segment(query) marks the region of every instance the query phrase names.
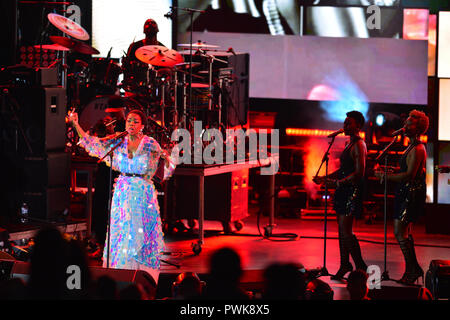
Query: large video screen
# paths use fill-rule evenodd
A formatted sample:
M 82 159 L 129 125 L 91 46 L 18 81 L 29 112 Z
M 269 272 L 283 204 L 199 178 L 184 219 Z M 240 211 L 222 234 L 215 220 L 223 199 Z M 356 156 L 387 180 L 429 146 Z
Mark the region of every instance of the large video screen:
M 400 39 L 403 25 L 403 13 L 398 1 L 293 1 L 269 0 L 265 1 L 178 0 L 179 7 L 204 10 L 193 15 L 193 42 L 201 41 L 218 47 L 208 50 L 209 55 L 219 51 L 230 51 L 250 53 L 250 65 L 249 94 L 251 98 L 285 99 L 330 101 L 335 100 L 354 104 L 358 101 L 380 103 L 427 104 L 427 40 L 407 41 Z M 190 14 L 182 10 L 178 10 L 178 43 L 189 43 L 191 34 Z M 367 28 L 365 11 L 370 4 L 381 5 L 381 30 L 374 31 Z M 333 30 L 339 33 L 336 37 L 330 37 L 324 30 Z M 317 36 L 304 35 L 309 30 Z M 308 18 L 311 23 L 314 28 L 308 29 Z M 331 10 L 331 14 L 326 14 L 321 10 Z M 335 5 L 340 7 L 331 8 L 324 5 Z
M 439 127 L 438 134 L 438 139 L 441 141 L 450 141 L 450 126 L 448 126 L 448 121 L 450 118 L 450 79 L 439 79 L 439 113 L 438 120 L 439 118 L 438 129 Z
M 376 37 L 399 38 L 402 30 L 402 10 L 397 8 L 380 7 L 379 12 L 378 21 L 375 20 L 376 12 L 363 7 L 336 7 L 316 6 L 314 7 L 306 7 L 305 24 L 306 26 L 304 35 L 314 35 L 328 37 L 354 37 L 363 38 Z
M 402 20 L 402 12 L 398 7 L 400 0 L 313 0 L 308 1 L 288 0 L 236 0 L 232 1 L 210 0 L 197 1 L 193 0 L 179 0 L 179 6 L 183 8 L 190 8 L 205 11 L 193 14 L 193 31 L 204 32 L 258 33 L 276 35 L 303 35 L 336 36 L 347 37 L 351 36 L 360 37 L 389 37 L 398 38 L 401 32 Z M 178 10 L 178 31 L 183 33 L 191 29 L 191 15 L 185 11 Z M 377 5 L 380 10 L 380 28 L 375 29 L 368 27 L 368 19 L 374 14 L 366 9 L 372 5 Z M 302 29 L 306 24 L 306 30 Z M 302 20 L 306 17 L 306 21 Z
M 124 56 L 132 42 L 140 40 L 144 38 L 143 27 L 146 20 L 150 18 L 155 20 L 158 24 L 159 32 L 157 36 L 159 41 L 169 48 L 172 46 L 172 21 L 163 16 L 169 11 L 172 4 L 172 0 L 129 0 L 125 1 L 119 0 L 92 0 L 92 45 L 101 52 L 98 56 L 105 57 L 111 49 L 111 58 L 120 58 Z
M 416 9 L 404 9 L 403 35 L 403 39 L 410 40 L 428 40 L 428 76 L 435 76 L 436 54 L 436 15 L 430 15 L 428 9 Z
M 448 35 L 450 32 L 450 12 L 443 12 L 439 12 L 438 39 L 439 43 L 438 50 L 438 68 L 437 73 L 439 78 L 450 78 L 450 58 L 449 60 L 450 52 L 450 38 Z

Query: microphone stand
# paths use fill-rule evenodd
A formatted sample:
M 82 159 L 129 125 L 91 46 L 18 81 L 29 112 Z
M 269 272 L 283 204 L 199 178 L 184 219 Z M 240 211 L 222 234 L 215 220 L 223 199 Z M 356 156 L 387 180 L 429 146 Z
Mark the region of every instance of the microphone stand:
M 324 235 L 323 258 L 323 266 L 317 276 L 317 277 L 324 276 L 328 276 L 330 275 L 326 267 L 326 255 L 327 233 L 327 218 L 328 204 L 327 206 L 328 198 L 328 172 L 329 156 L 329 152 L 335 140 L 336 136 L 333 136 L 331 141 L 329 142 L 329 146 L 322 159 L 321 165 L 320 166 L 315 176 L 316 178 L 323 164 L 325 163 L 325 197 L 324 220 Z
M 123 137 L 120 142 L 108 151 L 101 159 L 97 161 L 97 163 L 101 163 L 108 155 L 110 158 L 109 182 L 108 203 L 108 210 L 107 231 L 108 236 L 107 239 L 107 262 L 106 267 L 109 268 L 110 252 L 110 238 L 111 234 L 110 225 L 112 201 L 112 173 L 113 157 L 113 153 L 115 149 L 116 149 L 122 144 L 124 137 Z
M 190 49 L 189 70 L 189 83 L 188 87 L 189 95 L 189 110 L 193 109 L 192 108 L 192 60 L 193 31 L 193 14 L 197 12 L 202 13 L 206 12 L 204 10 L 200 10 L 188 8 L 182 8 L 174 6 L 171 6 L 171 9 L 178 9 L 189 13 L 190 15 Z M 184 129 L 186 129 L 186 110 L 184 110 L 183 119 Z
M 379 163 L 380 159 L 384 157 L 384 172 L 385 176 L 384 181 L 384 270 L 381 277 L 381 281 L 387 281 L 391 280 L 389 276 L 389 273 L 387 269 L 387 181 L 388 155 L 388 151 L 391 147 L 397 140 L 397 135 L 394 138 L 377 157 L 375 160 L 375 162 Z

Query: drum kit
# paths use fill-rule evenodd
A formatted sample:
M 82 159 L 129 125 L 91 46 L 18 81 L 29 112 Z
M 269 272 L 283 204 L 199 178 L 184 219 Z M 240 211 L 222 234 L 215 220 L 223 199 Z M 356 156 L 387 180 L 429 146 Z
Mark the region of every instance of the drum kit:
M 127 111 L 137 108 L 145 112 L 149 119 L 149 133 L 155 135 L 158 129 L 166 139 L 172 130 L 181 127 L 191 129 L 194 120 L 202 120 L 206 110 L 210 112 L 213 108 L 213 101 L 221 101 L 213 97 L 218 90 L 214 90 L 212 63 L 216 61 L 227 62 L 216 58 L 210 51 L 218 51 L 219 46 L 199 42 L 191 44 L 179 44 L 181 51 L 170 49 L 160 45 L 148 45 L 138 48 L 135 53 L 135 57 L 124 56 L 119 64 L 108 56 L 104 58 L 90 58 L 89 62 L 80 59 L 76 60 L 69 66 L 65 65 L 64 58 L 60 61 L 64 69 L 70 69 L 67 75 L 69 106 L 78 112 L 80 117 L 80 124 L 88 127 L 84 129 L 92 129 L 95 123 L 107 116 L 106 109 L 110 98 L 119 98 L 123 100 L 123 105 Z M 75 22 L 65 17 L 51 12 L 47 17 L 50 23 L 65 34 L 64 36 L 50 36 L 51 44 L 43 44 L 36 46 L 44 49 L 60 51 L 64 54 L 73 53 L 88 55 L 98 55 L 99 51 L 84 41 L 89 40 L 90 36 L 85 29 Z M 184 55 L 192 53 L 187 48 L 195 49 L 195 56 L 200 57 L 202 62 L 184 62 Z M 220 128 L 220 105 L 218 106 L 219 116 L 214 125 Z M 118 80 L 123 73 L 122 81 Z M 200 117 L 198 111 L 202 109 Z M 199 70 L 202 66 L 205 70 Z

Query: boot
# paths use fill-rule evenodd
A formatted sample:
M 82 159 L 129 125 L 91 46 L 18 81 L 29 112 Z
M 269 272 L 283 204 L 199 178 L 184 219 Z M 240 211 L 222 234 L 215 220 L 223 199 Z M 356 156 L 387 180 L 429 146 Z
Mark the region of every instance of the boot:
M 423 285 L 423 278 L 424 272 L 418 263 L 415 252 L 413 239 L 411 235 L 407 239 L 398 241 L 403 254 L 405 261 L 405 272 L 399 282 L 403 284 L 410 285 L 414 284 L 421 276 L 422 280 Z
M 358 269 L 362 270 L 366 272 L 367 270 L 367 266 L 362 257 L 361 252 L 360 246 L 358 240 L 354 234 L 351 238 L 352 240 L 350 248 L 350 254 L 355 264 L 355 268 Z
M 341 280 L 347 272 L 351 272 L 353 270 L 353 266 L 352 265 L 349 261 L 350 248 L 352 241 L 353 241 L 351 237 L 339 237 L 340 257 L 340 267 L 336 274 L 334 276 L 330 276 L 332 280 Z

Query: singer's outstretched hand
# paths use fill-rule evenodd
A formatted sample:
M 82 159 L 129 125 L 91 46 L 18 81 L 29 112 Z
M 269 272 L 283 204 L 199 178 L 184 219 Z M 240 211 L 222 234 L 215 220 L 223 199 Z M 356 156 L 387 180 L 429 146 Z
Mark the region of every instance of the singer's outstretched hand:
M 69 112 L 68 117 L 67 117 L 69 122 L 73 125 L 79 124 L 78 123 L 78 114 L 75 112 Z

